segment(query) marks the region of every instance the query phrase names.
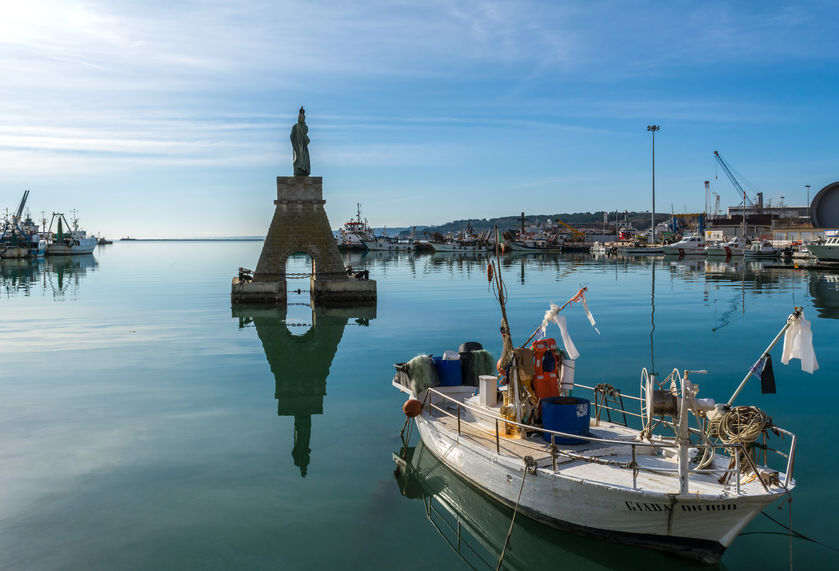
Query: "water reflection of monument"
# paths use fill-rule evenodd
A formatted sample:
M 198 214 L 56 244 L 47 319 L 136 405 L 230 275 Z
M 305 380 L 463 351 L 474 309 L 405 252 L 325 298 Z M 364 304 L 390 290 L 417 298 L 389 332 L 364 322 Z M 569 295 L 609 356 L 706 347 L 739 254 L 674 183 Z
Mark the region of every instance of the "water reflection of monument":
M 311 312 L 311 327 L 300 336 L 290 332 L 286 306 L 261 307 L 257 306 L 235 305 L 232 310 L 233 317 L 238 318 L 240 328 L 253 326 L 256 330 L 275 380 L 275 394 L 278 416 L 294 416 L 293 448 L 292 455 L 294 464 L 300 468 L 301 476 L 306 476 L 310 458 L 310 441 L 312 430 L 312 416 L 323 414 L 323 400 L 326 395 L 326 382 L 332 363 L 347 324 L 365 326 L 377 316 L 375 306 L 366 306 L 347 308 L 314 308 Z

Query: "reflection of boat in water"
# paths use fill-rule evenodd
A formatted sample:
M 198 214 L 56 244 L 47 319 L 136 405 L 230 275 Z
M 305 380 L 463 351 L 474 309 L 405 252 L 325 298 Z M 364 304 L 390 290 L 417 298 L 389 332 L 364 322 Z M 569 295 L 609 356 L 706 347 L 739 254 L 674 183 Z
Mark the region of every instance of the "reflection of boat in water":
M 393 454 L 397 466 L 395 473 L 397 484 L 404 497 L 423 502 L 427 519 L 441 537 L 468 566 L 474 569 L 496 569 L 510 525 L 512 510 L 484 494 L 457 475 L 427 449 L 421 441 L 414 447 Z M 560 561 L 564 568 L 583 569 L 592 567 L 627 568 L 626 561 L 631 559 L 638 566 L 672 564 L 672 560 L 653 552 L 648 552 L 627 546 L 607 545 L 594 539 L 559 532 L 526 518 L 517 518 L 501 568 L 515 570 L 546 570 L 555 568 Z
M 95 257 L 91 254 L 86 255 L 54 257 L 31 259 L 9 259 L 0 260 L 0 275 L 4 289 L 9 293 L 15 295 L 28 295 L 34 289 L 40 287 L 46 292 L 51 292 L 55 298 L 60 298 L 67 294 L 77 292 L 82 280 L 87 273 L 96 269 L 98 264 Z
M 808 286 L 809 292 L 812 297 L 812 303 L 818 312 L 820 317 L 835 319 L 839 319 L 839 273 L 821 273 L 809 272 L 809 282 Z
M 574 383 L 573 374 L 576 349 L 566 340 L 566 352 L 557 351 L 552 340 L 546 339 L 514 350 L 510 343 L 505 312 L 502 322 L 506 347 L 498 366 L 503 378 L 474 371 L 476 384 L 464 373 L 451 375 L 451 365 L 441 365 L 422 355 L 398 366 L 393 385 L 410 396 L 404 408 L 428 450 L 459 476 L 489 496 L 529 518 L 553 528 L 620 543 L 640 546 L 714 564 L 742 529 L 766 506 L 785 496 L 795 485 L 792 475 L 795 442 L 772 439 L 772 447 L 781 449 L 778 456 L 751 457 L 756 440 L 773 434 L 793 435 L 771 424 L 759 408 L 730 406 L 751 374 L 762 367 L 754 367 L 725 405 L 697 398 L 698 388 L 689 378 L 697 372 L 673 370 L 663 381 L 643 369 L 640 398 L 622 395 L 622 399 L 639 401 L 640 415 L 625 409 L 622 404 L 610 409 L 641 418 L 641 431 L 613 417 L 608 421 L 600 416 L 604 389 Z M 738 415 L 750 415 L 749 430 L 755 438 L 733 441 L 727 427 Z M 787 329 L 807 327 L 797 310 L 762 356 L 759 365 Z M 538 334 L 562 308 L 552 305 Z M 583 289 L 562 307 L 584 300 Z M 591 400 L 579 398 L 576 390 L 592 391 Z M 505 291 L 495 267 L 496 291 Z M 563 321 L 557 321 L 567 338 Z

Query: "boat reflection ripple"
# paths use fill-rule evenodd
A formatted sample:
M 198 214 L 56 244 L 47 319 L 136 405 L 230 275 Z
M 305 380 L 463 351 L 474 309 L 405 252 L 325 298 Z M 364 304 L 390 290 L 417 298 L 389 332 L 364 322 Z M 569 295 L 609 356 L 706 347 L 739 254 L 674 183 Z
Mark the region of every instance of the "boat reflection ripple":
M 519 570 L 552 569 L 560 565 L 567 569 L 638 568 L 650 568 L 673 565 L 673 560 L 661 554 L 628 546 L 612 544 L 554 529 L 531 520 L 519 514 L 516 518 L 506 551 L 504 545 L 513 514 L 512 510 L 480 492 L 448 468 L 427 449 L 420 440 L 417 446 L 404 449 L 405 462 L 398 458 L 404 454 L 396 453 L 397 467 L 394 473 L 401 493 L 406 498 L 423 501 L 426 518 L 445 543 L 472 569 L 495 569 L 503 551 L 503 569 Z

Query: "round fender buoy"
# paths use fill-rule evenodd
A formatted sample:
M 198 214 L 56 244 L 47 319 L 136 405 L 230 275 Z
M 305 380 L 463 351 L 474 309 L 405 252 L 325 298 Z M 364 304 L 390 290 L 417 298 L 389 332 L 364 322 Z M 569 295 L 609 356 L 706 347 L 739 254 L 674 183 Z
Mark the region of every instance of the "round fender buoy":
M 406 416 L 410 418 L 414 418 L 420 414 L 422 410 L 422 404 L 419 400 L 413 399 L 408 399 L 403 406 L 403 411 Z

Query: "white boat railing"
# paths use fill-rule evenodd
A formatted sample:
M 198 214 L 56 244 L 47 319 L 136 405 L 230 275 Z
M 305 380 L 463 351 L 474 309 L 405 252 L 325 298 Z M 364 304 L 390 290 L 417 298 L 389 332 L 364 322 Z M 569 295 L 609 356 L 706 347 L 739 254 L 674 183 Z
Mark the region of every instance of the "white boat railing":
M 721 485 L 734 475 L 736 493 L 740 495 L 741 477 L 740 459 L 749 453 L 748 447 L 741 443 L 691 443 L 691 449 L 724 449 L 733 459 L 734 466 L 726 469 L 716 469 L 681 468 L 687 463 L 680 463 L 680 468 L 647 468 L 637 463 L 637 449 L 671 449 L 678 455 L 680 446 L 676 439 L 661 438 L 650 440 L 623 440 L 568 433 L 522 423 L 499 417 L 473 405 L 467 404 L 434 388 L 428 388 L 422 406 L 425 415 L 431 410 L 457 420 L 457 433 L 462 436 L 462 424 L 467 425 L 471 429 L 494 437 L 497 454 L 501 455 L 501 442 L 513 442 L 520 447 L 542 453 L 548 451 L 552 460 L 552 470 L 557 471 L 557 460 L 561 456 L 574 460 L 613 466 L 633 470 L 633 487 L 637 488 L 637 473 L 641 471 L 678 476 L 688 481 L 690 475 L 707 474 L 718 475 Z M 627 462 L 614 461 L 558 448 L 556 444 L 556 438 L 570 438 L 589 442 L 631 447 L 631 460 Z M 767 446 L 765 433 L 762 447 L 764 458 L 763 467 L 767 467 L 767 452 L 772 452 L 787 460 L 783 482 L 778 483 L 785 489 L 792 480 L 797 436 L 786 430 L 772 425 L 773 432 L 791 437 L 788 453 Z M 505 429 L 515 426 L 522 435 L 528 432 L 550 435 L 550 445 L 546 448 L 527 439 L 512 439 L 502 435 L 501 426 Z M 493 430 L 463 418 L 461 410 L 467 410 L 471 413 L 495 422 Z M 435 396 L 456 406 L 455 414 L 434 402 Z M 748 463 L 768 492 L 769 488 L 757 472 L 758 467 L 749 456 Z M 525 455 L 518 453 L 513 449 L 507 448 L 505 453 L 524 460 Z M 616 411 L 640 417 L 639 414 L 612 408 Z M 638 397 L 623 395 L 627 398 L 641 401 Z M 577 384 L 577 388 L 594 389 Z M 699 434 L 698 429 L 692 429 L 693 434 Z

